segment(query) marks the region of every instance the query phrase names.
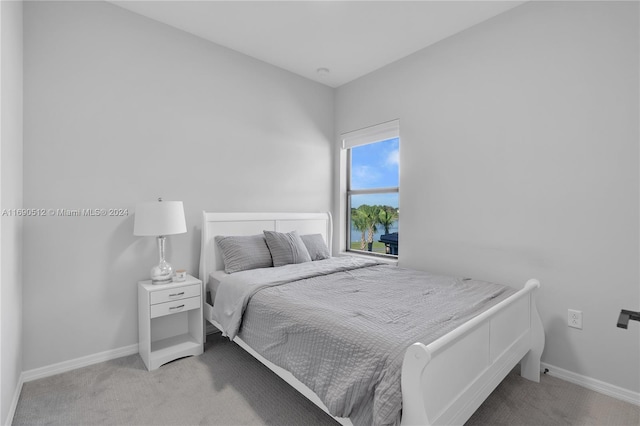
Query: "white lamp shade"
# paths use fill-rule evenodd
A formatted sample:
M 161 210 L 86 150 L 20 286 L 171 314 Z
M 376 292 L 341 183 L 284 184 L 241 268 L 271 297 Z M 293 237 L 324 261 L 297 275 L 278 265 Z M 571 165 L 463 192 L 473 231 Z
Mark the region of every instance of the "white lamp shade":
M 134 228 L 134 235 L 139 236 L 160 236 L 184 233 L 187 231 L 183 205 L 182 201 L 163 201 L 159 202 L 153 202 L 141 203 L 136 206 Z

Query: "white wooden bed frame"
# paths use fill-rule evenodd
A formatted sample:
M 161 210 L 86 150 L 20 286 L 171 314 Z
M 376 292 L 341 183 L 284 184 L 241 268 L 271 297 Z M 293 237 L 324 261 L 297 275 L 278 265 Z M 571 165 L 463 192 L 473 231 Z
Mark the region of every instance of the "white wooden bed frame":
M 511 370 L 520 362 L 522 376 L 538 383 L 540 379 L 540 359 L 544 346 L 544 332 L 535 302 L 535 295 L 540 283 L 532 278 L 518 292 L 428 345 L 417 343 L 410 346 L 405 353 L 401 376 L 402 400 L 402 425 L 464 424 Z M 221 213 L 203 212 L 200 271 L 200 277 L 206 290 L 209 273 L 224 269 L 222 259 L 214 241 L 215 235 L 260 235 L 264 229 L 285 232 L 297 230 L 299 234 L 321 233 L 330 249 L 333 227 L 330 213 Z M 268 361 L 237 336 L 234 341 L 326 412 L 330 413 L 318 396 L 289 372 Z M 212 307 L 203 296 L 205 318 L 215 326 L 221 328 L 211 317 Z M 342 424 L 352 424 L 348 418 L 333 417 Z

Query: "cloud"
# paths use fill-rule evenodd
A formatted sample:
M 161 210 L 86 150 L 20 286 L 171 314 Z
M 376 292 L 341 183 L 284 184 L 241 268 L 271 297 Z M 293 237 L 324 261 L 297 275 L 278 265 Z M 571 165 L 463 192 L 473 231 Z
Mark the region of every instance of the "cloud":
M 361 188 L 370 187 L 372 184 L 377 183 L 381 176 L 380 172 L 374 167 L 366 165 L 361 165 L 353 167 L 351 174 L 351 188 Z
M 398 166 L 399 164 L 399 151 L 400 150 L 396 149 L 392 151 L 387 155 L 387 157 L 385 163 L 388 166 Z

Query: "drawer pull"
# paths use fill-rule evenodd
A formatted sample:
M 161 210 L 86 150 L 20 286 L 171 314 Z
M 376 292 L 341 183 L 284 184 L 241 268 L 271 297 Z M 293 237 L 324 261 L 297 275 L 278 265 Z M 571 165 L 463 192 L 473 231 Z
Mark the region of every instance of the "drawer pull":
M 169 297 L 174 297 L 184 295 L 184 290 L 183 292 L 172 294 L 169 295 Z
M 176 309 L 180 309 L 184 307 L 185 305 L 184 304 L 177 306 L 168 308 L 171 310 Z

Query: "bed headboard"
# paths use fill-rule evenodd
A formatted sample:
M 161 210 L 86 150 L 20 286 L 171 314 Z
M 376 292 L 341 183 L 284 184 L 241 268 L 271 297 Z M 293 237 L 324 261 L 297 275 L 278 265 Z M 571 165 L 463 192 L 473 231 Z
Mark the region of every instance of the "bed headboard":
M 280 232 L 289 232 L 296 230 L 300 235 L 311 234 L 321 234 L 325 240 L 330 251 L 332 246 L 332 233 L 333 229 L 331 216 L 330 212 L 322 213 L 255 213 L 251 212 L 231 213 L 203 212 L 200 265 L 199 272 L 199 278 L 206 284 L 208 280 L 208 276 L 211 272 L 224 269 L 222 258 L 213 238 L 217 235 L 229 236 L 262 234 L 264 230 L 268 230 Z

